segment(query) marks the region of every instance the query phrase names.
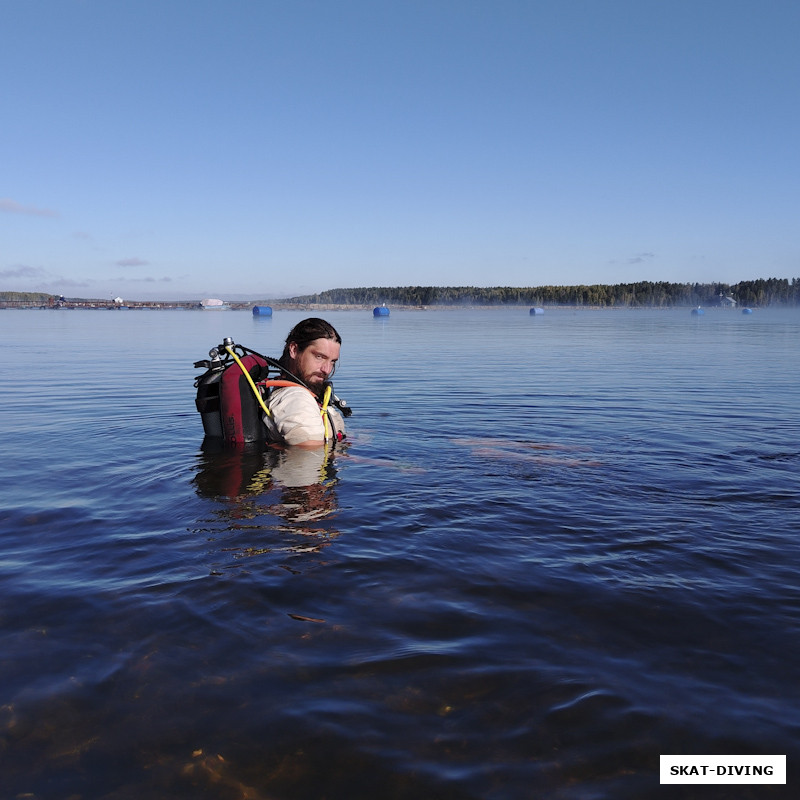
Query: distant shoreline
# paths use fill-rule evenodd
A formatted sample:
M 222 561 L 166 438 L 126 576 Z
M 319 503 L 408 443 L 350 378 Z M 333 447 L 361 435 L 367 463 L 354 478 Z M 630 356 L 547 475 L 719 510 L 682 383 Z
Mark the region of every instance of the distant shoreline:
M 172 310 L 195 311 L 207 313 L 238 312 L 251 312 L 253 307 L 268 305 L 264 303 L 228 303 L 224 307 L 204 308 L 197 302 L 143 301 L 133 301 L 120 305 L 91 301 L 66 301 L 58 305 L 50 306 L 33 303 L 0 300 L 0 310 L 94 310 L 103 311 Z M 434 311 L 464 311 L 508 309 L 530 309 L 533 305 L 520 303 L 392 305 L 390 310 L 423 312 Z M 371 311 L 375 307 L 369 304 L 301 303 L 273 303 L 268 306 L 274 311 L 301 311 L 314 314 L 335 311 Z M 609 310 L 627 310 L 631 311 L 687 309 L 698 307 L 691 304 L 651 306 L 637 305 L 553 304 L 538 306 L 544 309 L 584 311 Z M 722 310 L 738 310 L 745 306 L 705 306 Z
M 84 298 L 72 298 L 40 292 L 0 291 L 0 308 L 80 308 L 121 310 L 125 309 L 250 310 L 255 306 L 268 306 L 275 310 L 294 310 L 316 312 L 347 310 L 367 310 L 383 305 L 396 309 L 416 310 L 513 307 L 574 308 L 664 308 L 800 306 L 800 278 L 761 278 L 734 284 L 717 283 L 701 284 L 642 281 L 632 283 L 565 286 L 511 287 L 430 286 L 368 287 L 331 289 L 320 293 L 276 299 L 241 300 L 136 300 Z

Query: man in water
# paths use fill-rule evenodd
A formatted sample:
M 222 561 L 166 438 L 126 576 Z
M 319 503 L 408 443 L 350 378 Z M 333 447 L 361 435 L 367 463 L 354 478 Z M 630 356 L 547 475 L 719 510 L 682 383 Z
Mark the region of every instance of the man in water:
M 323 447 L 327 441 L 339 441 L 345 437 L 345 426 L 338 400 L 334 397 L 329 379 L 333 376 L 340 353 L 341 338 L 331 324 L 319 318 L 309 318 L 297 324 L 288 334 L 279 363 L 304 385 L 274 388 L 266 402 L 271 415 L 264 415 L 269 441 L 307 448 Z

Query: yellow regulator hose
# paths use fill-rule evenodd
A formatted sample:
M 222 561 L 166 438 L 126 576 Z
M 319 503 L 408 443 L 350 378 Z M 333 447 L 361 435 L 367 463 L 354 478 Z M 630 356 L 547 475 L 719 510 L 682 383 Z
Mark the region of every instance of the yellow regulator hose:
M 326 441 L 330 438 L 332 438 L 332 433 L 330 429 L 330 425 L 327 413 L 327 409 L 332 393 L 332 387 L 330 384 L 326 387 L 321 408 L 321 412 L 324 428 L 324 437 Z

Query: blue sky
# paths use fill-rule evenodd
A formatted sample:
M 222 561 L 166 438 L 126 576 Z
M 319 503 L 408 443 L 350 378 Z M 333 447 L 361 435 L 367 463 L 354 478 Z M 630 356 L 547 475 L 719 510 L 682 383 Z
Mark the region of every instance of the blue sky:
M 733 283 L 755 277 L 800 277 L 800 2 L 793 0 L 155 0 L 1 0 L 0 289 L 125 298 L 271 297 L 362 285 L 562 285 L 653 280 Z

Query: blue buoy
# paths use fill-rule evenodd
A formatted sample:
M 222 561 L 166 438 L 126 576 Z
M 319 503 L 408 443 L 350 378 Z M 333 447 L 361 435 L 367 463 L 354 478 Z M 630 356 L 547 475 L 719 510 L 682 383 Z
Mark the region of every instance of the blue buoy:
M 544 314 L 544 309 L 540 307 L 532 307 L 529 312 L 530 315 L 540 315 Z
M 704 315 L 704 310 L 700 307 L 696 307 L 698 308 L 693 309 L 691 313 L 694 315 Z
M 374 317 L 385 317 L 389 316 L 390 311 L 388 307 L 384 304 L 381 306 L 373 308 L 373 313 Z
M 752 314 L 753 312 L 751 308 L 743 308 L 742 311 L 743 314 Z
M 273 311 L 272 307 L 268 306 L 261 306 L 257 305 L 253 307 L 252 312 L 254 316 L 272 316 Z

